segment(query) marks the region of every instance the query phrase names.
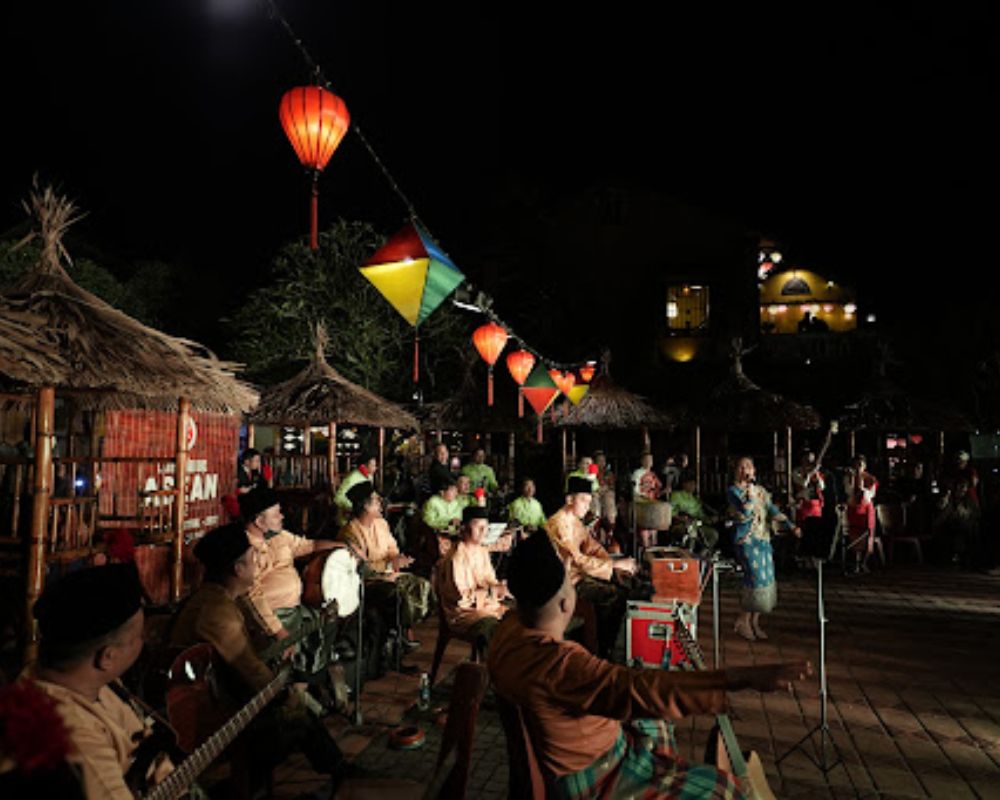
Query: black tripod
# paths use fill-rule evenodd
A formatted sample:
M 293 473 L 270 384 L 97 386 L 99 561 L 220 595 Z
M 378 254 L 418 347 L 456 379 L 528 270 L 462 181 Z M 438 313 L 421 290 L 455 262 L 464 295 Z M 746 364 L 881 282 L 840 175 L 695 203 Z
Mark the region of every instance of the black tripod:
M 826 664 L 826 622 L 823 586 L 823 568 L 824 558 L 814 556 L 813 560 L 817 577 L 817 613 L 819 624 L 820 713 L 820 723 L 814 727 L 785 753 L 776 760 L 778 764 L 796 750 L 799 750 L 825 775 L 839 765 L 846 767 L 842 752 L 833 737 L 828 724 L 828 698 Z M 813 742 L 813 737 L 818 733 L 820 738 L 818 746 L 814 745 L 815 755 L 806 748 L 806 742 Z M 835 552 L 836 536 L 830 550 Z

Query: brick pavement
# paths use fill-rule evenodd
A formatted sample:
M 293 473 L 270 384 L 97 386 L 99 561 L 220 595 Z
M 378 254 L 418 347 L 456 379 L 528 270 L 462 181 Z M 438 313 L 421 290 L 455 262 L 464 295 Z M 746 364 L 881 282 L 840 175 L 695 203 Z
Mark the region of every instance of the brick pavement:
M 1000 579 L 938 568 L 900 566 L 883 573 L 844 577 L 829 568 L 826 582 L 830 729 L 845 761 L 825 776 L 798 750 L 775 764 L 819 719 L 819 675 L 787 694 L 736 693 L 730 696 L 734 725 L 742 747 L 759 751 L 773 790 L 781 798 L 1000 798 Z M 416 697 L 416 678 L 389 675 L 370 690 L 371 720 L 378 723 L 353 733 L 343 721 L 330 723 L 344 749 L 374 775 L 426 782 L 433 772 L 441 731 L 429 716 L 406 710 Z M 779 586 L 779 608 L 765 623 L 770 639 L 749 643 L 730 633 L 739 595 L 732 579 L 723 582 L 722 603 L 723 662 L 733 665 L 806 657 L 816 662 L 818 645 L 814 574 L 807 570 L 784 577 Z M 492 800 L 507 796 L 505 736 L 488 694 L 476 730 L 469 797 Z M 328 785 L 294 760 L 277 773 L 276 797 L 329 796 Z M 388 748 L 386 730 L 405 714 L 426 729 L 428 742 L 421 750 L 401 752 Z M 681 755 L 700 761 L 711 718 L 697 718 L 676 726 Z M 711 660 L 711 597 L 701 607 L 699 640 Z M 426 624 L 420 635 L 425 645 L 411 660 L 428 663 L 433 649 L 433 626 Z M 467 645 L 450 645 L 445 668 L 468 656 Z M 435 705 L 447 705 L 449 677 L 435 686 Z

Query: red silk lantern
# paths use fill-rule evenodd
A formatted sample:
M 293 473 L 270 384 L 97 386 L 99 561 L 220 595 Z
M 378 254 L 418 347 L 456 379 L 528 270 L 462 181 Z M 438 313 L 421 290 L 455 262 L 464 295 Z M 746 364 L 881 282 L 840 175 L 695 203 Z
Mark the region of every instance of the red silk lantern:
M 523 393 L 520 387 L 523 385 L 535 364 L 535 358 L 533 354 L 525 350 L 518 350 L 508 354 L 506 362 L 509 371 L 513 379 L 518 385 L 518 414 L 522 419 L 524 415 L 524 400 Z
M 553 381 L 563 394 L 568 396 L 569 392 L 575 384 L 575 376 L 570 372 L 564 373 L 555 369 L 550 369 L 549 374 Z
M 491 322 L 476 329 L 473 335 L 473 342 L 480 355 L 488 364 L 488 377 L 487 398 L 489 407 L 493 405 L 493 368 L 508 340 L 508 332 L 501 326 Z
M 320 86 L 304 86 L 294 88 L 285 93 L 279 105 L 279 115 L 282 126 L 302 165 L 312 171 L 312 188 L 310 210 L 311 234 L 310 245 L 313 250 L 318 249 L 318 179 L 320 171 L 324 169 L 349 128 L 350 115 L 342 99 Z
M 589 362 L 578 370 L 582 381 L 585 383 L 589 383 L 593 378 L 596 371 L 596 366 L 593 362 Z

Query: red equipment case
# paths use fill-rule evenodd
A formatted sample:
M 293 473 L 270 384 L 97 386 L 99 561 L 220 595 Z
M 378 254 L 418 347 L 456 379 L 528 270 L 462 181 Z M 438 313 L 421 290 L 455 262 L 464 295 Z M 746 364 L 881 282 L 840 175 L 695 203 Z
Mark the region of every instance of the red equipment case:
M 693 637 L 697 637 L 697 606 L 676 601 L 660 602 L 629 601 L 626 618 L 626 663 L 631 666 L 641 666 L 649 668 L 663 668 L 666 655 L 669 651 L 669 666 L 676 667 L 683 662 L 683 651 L 674 635 L 675 615 L 678 611 Z

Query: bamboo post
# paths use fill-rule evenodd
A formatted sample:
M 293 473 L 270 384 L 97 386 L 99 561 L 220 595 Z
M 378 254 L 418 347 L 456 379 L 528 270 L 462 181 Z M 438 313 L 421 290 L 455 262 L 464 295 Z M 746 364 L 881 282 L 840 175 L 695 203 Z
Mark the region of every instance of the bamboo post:
M 853 461 L 856 451 L 856 446 L 855 431 L 851 430 L 849 433 L 848 438 L 849 456 Z
M 384 461 L 385 439 L 385 427 L 379 427 L 378 432 L 378 490 L 381 495 L 384 490 L 384 478 L 385 472 Z
M 571 431 L 570 448 L 570 456 L 571 462 L 574 466 L 578 462 L 577 455 L 577 444 L 576 431 L 575 429 Z
M 642 426 L 641 430 L 642 442 L 642 452 L 647 452 L 651 450 L 651 442 L 649 430 L 647 426 Z
M 516 435 L 512 430 L 508 435 L 508 480 L 512 491 L 516 491 L 517 487 L 515 486 L 516 474 L 515 464 L 516 450 Z
M 701 447 L 701 426 L 696 424 L 694 432 L 695 469 L 696 481 L 696 491 L 700 497 L 701 491 L 701 464 L 702 460 Z
M 772 431 L 772 469 L 774 473 L 775 489 L 777 488 L 778 468 L 780 454 L 779 453 L 779 434 L 777 430 Z
M 44 587 L 45 567 L 45 554 L 53 476 L 52 450 L 55 409 L 55 387 L 43 387 L 38 390 L 33 414 L 35 438 L 35 465 L 31 537 L 28 558 L 26 603 L 26 620 L 27 642 L 25 662 L 30 663 L 37 656 L 38 636 L 32 610 Z
M 793 489 L 792 480 L 792 430 L 791 426 L 786 426 L 786 458 L 785 462 L 786 474 L 787 503 L 792 504 L 792 493 Z
M 562 473 L 564 477 L 568 471 L 567 468 L 567 431 L 565 427 L 561 430 L 561 457 Z
M 183 589 L 183 565 L 184 531 L 186 515 L 186 476 L 188 457 L 187 430 L 190 418 L 190 400 L 182 397 L 178 401 L 176 446 L 175 455 L 175 487 L 176 494 L 173 505 L 173 531 L 171 569 L 171 597 L 174 602 L 180 599 Z
M 943 465 L 945 453 L 945 431 L 939 431 L 938 444 L 939 456 Z
M 253 423 L 248 423 L 247 428 L 247 448 L 253 448 L 255 443 L 255 427 Z
M 311 456 L 311 427 L 307 425 L 303 429 L 303 456 Z
M 91 469 L 89 477 L 89 494 L 96 496 L 99 494 L 98 479 L 99 474 L 100 440 L 100 431 L 103 426 L 103 412 L 99 411 L 92 412 L 91 423 L 91 430 L 89 455 L 91 459 Z
M 337 463 L 336 450 L 337 424 L 331 420 L 328 424 L 328 447 L 327 460 L 328 480 L 331 493 L 335 490 L 337 479 Z

